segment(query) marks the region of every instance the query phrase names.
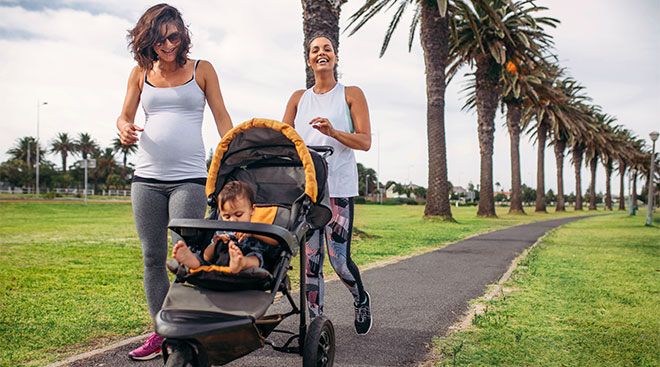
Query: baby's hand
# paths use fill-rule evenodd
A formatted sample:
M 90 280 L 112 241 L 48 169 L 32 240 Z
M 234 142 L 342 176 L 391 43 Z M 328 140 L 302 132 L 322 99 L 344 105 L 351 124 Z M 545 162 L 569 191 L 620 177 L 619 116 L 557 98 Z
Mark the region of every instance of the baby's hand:
M 235 232 L 235 236 L 237 240 L 237 242 L 241 242 L 251 234 L 239 232 Z
M 226 233 L 222 233 L 224 234 L 219 234 L 214 235 L 213 239 L 214 243 L 216 243 L 220 240 L 224 243 L 228 243 L 226 242 L 230 241 L 230 235 Z

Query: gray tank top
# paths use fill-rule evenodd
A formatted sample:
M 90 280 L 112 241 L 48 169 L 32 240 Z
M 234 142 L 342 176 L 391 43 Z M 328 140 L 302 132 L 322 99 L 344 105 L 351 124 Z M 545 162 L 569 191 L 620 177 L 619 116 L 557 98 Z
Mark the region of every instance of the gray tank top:
M 204 93 L 196 81 L 197 59 L 194 69 L 193 78 L 185 84 L 176 87 L 158 88 L 151 85 L 146 81 L 146 72 L 141 97 L 141 102 L 146 116 L 144 130 L 140 135 L 139 146 L 135 176 L 166 181 L 173 181 L 186 179 L 203 178 L 207 176 L 204 145 L 202 135 L 203 114 L 206 101 Z

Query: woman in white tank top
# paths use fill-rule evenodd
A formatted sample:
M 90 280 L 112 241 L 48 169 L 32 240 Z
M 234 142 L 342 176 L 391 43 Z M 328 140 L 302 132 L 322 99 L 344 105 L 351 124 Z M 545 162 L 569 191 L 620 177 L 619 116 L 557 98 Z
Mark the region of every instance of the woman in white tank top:
M 354 208 L 353 198 L 358 195 L 358 176 L 354 150 L 370 150 L 371 138 L 369 114 L 366 99 L 361 89 L 355 86 L 346 87 L 336 81 L 334 72 L 338 59 L 336 52 L 336 43 L 329 35 L 319 34 L 312 37 L 306 46 L 307 63 L 314 71 L 315 85 L 309 89 L 295 91 L 288 102 L 282 121 L 294 127 L 301 136 L 307 145 L 328 145 L 334 147 L 334 154 L 328 158 L 328 186 L 333 215 L 332 219 L 325 229 L 325 237 L 318 230 L 307 242 L 308 268 L 307 275 L 307 295 L 310 317 L 314 318 L 323 313 L 323 276 L 322 269 L 324 254 L 324 237 L 333 268 L 354 297 L 355 317 L 355 329 L 358 334 L 367 334 L 372 327 L 371 300 L 362 283 L 359 270 L 350 257 L 350 247 Z
M 169 280 L 165 266 L 168 252 L 167 225 L 171 218 L 203 218 L 206 210 L 205 184 L 206 176 L 205 151 L 201 133 L 205 103 L 209 104 L 220 137 L 232 128 L 232 121 L 225 107 L 216 73 L 210 62 L 189 60 L 190 38 L 189 32 L 177 9 L 166 4 L 159 4 L 148 9 L 129 33 L 131 50 L 138 64 L 130 73 L 125 100 L 116 124 L 122 144 L 129 145 L 139 141 L 138 160 L 131 188 L 132 203 L 137 232 L 142 246 L 144 267 L 144 285 L 148 306 L 152 319 L 161 308 L 169 287 Z M 153 333 L 144 344 L 129 353 L 130 357 L 137 360 L 151 359 L 160 355 L 163 338 Z M 144 129 L 135 125 L 134 120 L 140 101 L 146 116 Z M 174 243 L 181 238 L 173 232 L 172 237 Z

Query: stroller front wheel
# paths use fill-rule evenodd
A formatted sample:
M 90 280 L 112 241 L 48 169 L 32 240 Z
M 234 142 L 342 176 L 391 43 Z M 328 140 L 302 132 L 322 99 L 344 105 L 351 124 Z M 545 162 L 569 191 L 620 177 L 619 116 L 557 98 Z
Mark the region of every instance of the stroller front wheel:
M 204 364 L 200 359 L 194 347 L 186 341 L 168 341 L 164 344 L 163 355 L 165 362 L 165 367 L 207 367 L 208 363 Z M 170 347 L 171 352 L 168 352 L 168 347 Z
M 313 320 L 308 330 L 305 338 L 303 356 L 303 367 L 329 367 L 333 366 L 335 349 L 335 335 L 334 328 L 330 320 L 322 314 Z

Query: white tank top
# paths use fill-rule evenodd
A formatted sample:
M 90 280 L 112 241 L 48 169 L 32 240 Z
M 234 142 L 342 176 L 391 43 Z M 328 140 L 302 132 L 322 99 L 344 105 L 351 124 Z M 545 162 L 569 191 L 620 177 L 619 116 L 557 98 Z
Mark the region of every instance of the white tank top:
M 192 80 L 180 86 L 165 88 L 157 88 L 147 83 L 145 74 L 145 81 L 141 95 L 141 101 L 146 118 L 143 132 L 140 137 L 135 176 L 166 181 L 173 181 L 185 179 L 206 178 L 205 150 L 202 135 L 203 114 L 206 101 L 205 96 L 195 79 L 197 63 L 196 62 Z
M 338 82 L 335 87 L 327 93 L 321 94 L 314 93 L 313 87 L 305 91 L 298 104 L 297 112 L 294 121 L 295 128 L 307 145 L 325 145 L 334 147 L 334 153 L 327 158 L 328 166 L 328 185 L 330 197 L 353 197 L 358 195 L 358 177 L 357 166 L 354 151 L 337 140 L 329 137 L 312 128 L 308 123 L 313 119 L 319 117 L 327 118 L 336 130 L 350 133 L 354 133 L 353 124 L 345 95 L 345 87 Z

